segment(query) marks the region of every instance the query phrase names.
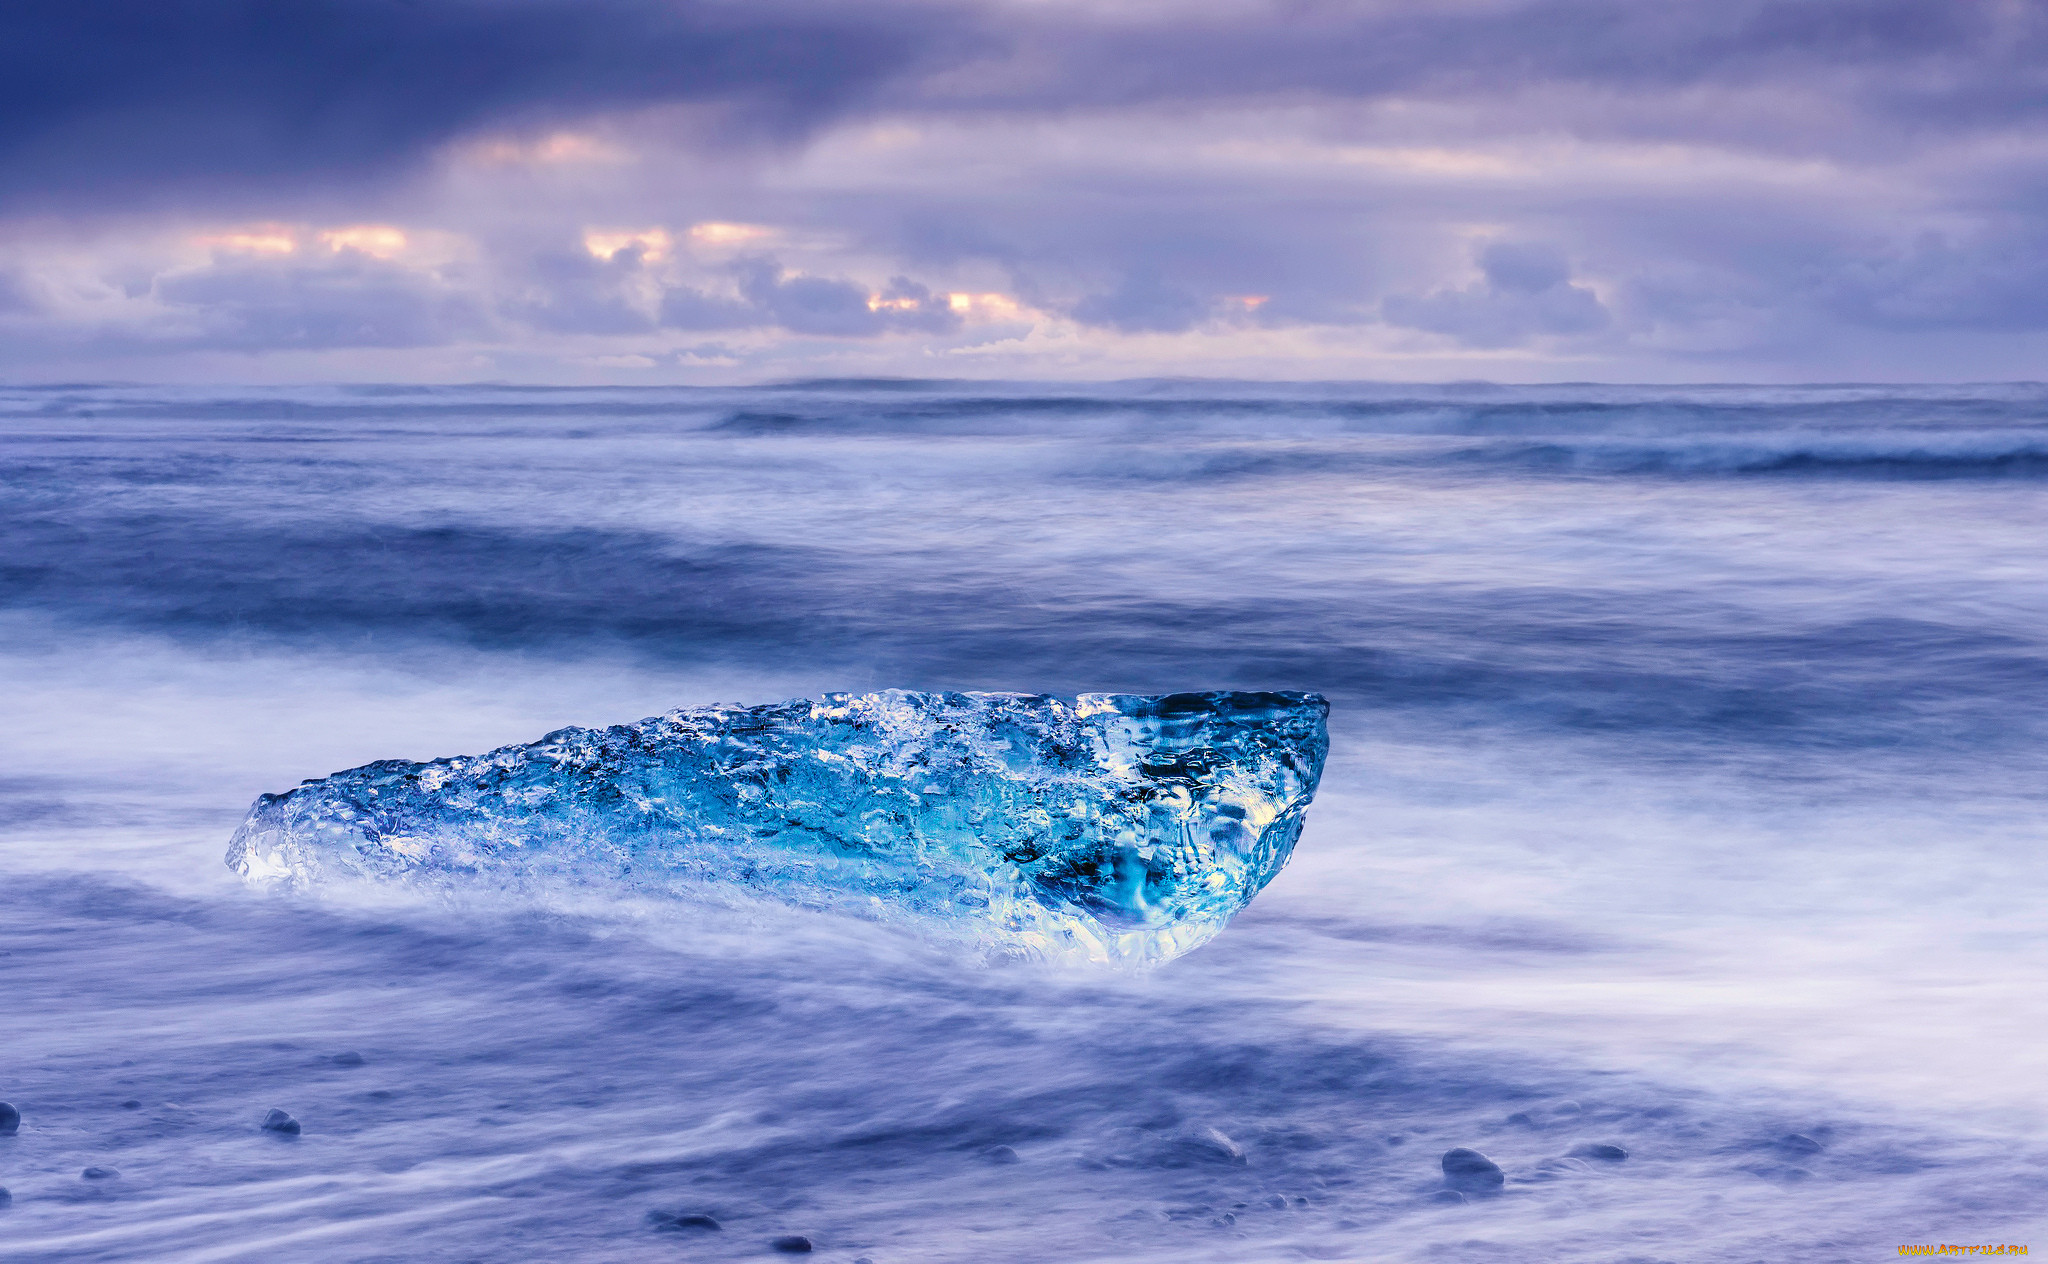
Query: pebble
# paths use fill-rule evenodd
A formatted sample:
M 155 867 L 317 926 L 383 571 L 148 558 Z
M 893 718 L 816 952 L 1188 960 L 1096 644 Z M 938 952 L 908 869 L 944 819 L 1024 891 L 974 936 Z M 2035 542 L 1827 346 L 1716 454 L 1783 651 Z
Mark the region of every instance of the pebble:
M 120 1173 L 117 1169 L 95 1166 L 91 1166 L 82 1170 L 80 1178 L 88 1180 L 102 1180 L 118 1177 Z
M 5 1187 L 0 1185 L 0 1208 L 8 1205 L 12 1200 L 12 1193 Z
M 1787 1151 L 1800 1154 L 1812 1154 L 1821 1152 L 1824 1147 L 1817 1141 L 1807 1135 L 1794 1133 L 1783 1137 L 1778 1143 L 1779 1147 Z
M 1571 1157 L 1612 1163 L 1625 1161 L 1629 1156 L 1629 1152 L 1620 1146 L 1603 1143 L 1587 1143 L 1575 1147 L 1568 1152 Z
M 10 1103 L 0 1101 L 0 1134 L 12 1134 L 18 1131 L 21 1120 L 20 1111 Z
M 138 1099 L 127 1099 L 120 1103 L 121 1108 L 131 1110 L 141 1109 L 143 1103 Z
M 658 1230 L 703 1231 L 722 1231 L 722 1225 L 711 1215 L 700 1213 L 679 1214 L 655 1210 L 647 1213 L 646 1221 Z
M 298 1136 L 302 1131 L 300 1123 L 288 1113 L 280 1109 L 272 1108 L 267 1113 L 260 1126 L 262 1130 L 283 1135 Z
M 800 1235 L 786 1235 L 770 1239 L 769 1246 L 776 1251 L 786 1253 L 810 1253 L 814 1246 L 808 1238 Z
M 331 1061 L 334 1065 L 345 1067 L 359 1067 L 365 1065 L 365 1059 L 359 1052 L 347 1051 L 332 1056 Z
M 1454 1189 L 1470 1192 L 1488 1193 L 1500 1190 L 1506 1181 L 1502 1170 L 1494 1161 L 1478 1151 L 1466 1148 L 1455 1148 L 1442 1155 L 1441 1164 L 1446 1185 Z
M 1441 1189 L 1434 1192 L 1429 1201 L 1446 1204 L 1464 1204 L 1469 1201 L 1464 1194 L 1456 1190 L 1450 1189 Z
M 993 1164 L 1002 1165 L 1015 1164 L 1021 1162 L 1020 1156 L 1012 1147 L 1005 1145 L 997 1145 L 982 1152 L 981 1156 L 984 1161 Z

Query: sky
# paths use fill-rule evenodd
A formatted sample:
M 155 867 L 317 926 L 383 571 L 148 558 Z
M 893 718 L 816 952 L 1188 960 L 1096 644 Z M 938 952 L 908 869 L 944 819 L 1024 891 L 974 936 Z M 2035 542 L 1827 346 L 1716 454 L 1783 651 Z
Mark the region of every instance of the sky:
M 843 376 L 1096 379 L 1153 376 L 1637 382 L 1995 380 L 2048 377 L 2048 0 L 733 0 L 15 0 L 0 12 L 0 380 L 718 383 Z

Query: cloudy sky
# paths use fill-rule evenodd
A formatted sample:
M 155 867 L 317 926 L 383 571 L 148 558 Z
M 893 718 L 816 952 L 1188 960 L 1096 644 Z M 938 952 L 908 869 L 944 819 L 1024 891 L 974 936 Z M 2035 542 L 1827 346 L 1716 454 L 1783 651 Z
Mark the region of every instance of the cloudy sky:
M 721 382 L 840 375 L 1099 378 L 1150 375 L 1668 381 L 1950 380 L 2048 377 L 2048 0 L 411 0 L 16 0 L 0 13 L 0 376 L 13 379 Z

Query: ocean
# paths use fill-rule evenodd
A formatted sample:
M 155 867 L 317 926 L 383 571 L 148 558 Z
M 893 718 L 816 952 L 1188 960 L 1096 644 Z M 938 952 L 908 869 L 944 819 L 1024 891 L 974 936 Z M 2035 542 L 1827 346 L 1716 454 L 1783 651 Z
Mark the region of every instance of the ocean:
M 0 1144 L 0 1261 L 713 1261 L 775 1258 L 800 1238 L 834 1264 L 978 1261 L 1866 1261 L 1933 1244 L 2048 1244 L 2048 918 L 2048 386 L 1619 388 L 1154 382 L 1073 385 L 824 380 L 753 388 L 47 386 L 0 389 L 0 1090 L 23 1120 Z M 254 796 L 381 758 L 430 759 L 695 706 L 891 688 L 1043 692 L 1309 689 L 1330 699 L 1331 758 L 1294 861 L 1217 940 L 1149 971 L 969 960 L 889 926 L 807 912 L 713 910 L 627 888 L 445 901 L 280 895 L 242 887 L 221 858 Z M 1499 1194 L 1446 1192 L 1442 1155 L 1477 1149 L 1505 1172 Z M 259 1127 L 273 1108 L 301 1123 L 296 1137 Z

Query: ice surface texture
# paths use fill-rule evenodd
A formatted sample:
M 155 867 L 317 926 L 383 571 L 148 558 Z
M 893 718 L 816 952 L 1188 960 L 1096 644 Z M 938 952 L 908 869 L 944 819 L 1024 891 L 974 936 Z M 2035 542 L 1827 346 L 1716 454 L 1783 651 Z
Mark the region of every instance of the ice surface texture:
M 1206 692 L 1157 696 L 887 692 L 755 706 L 691 708 L 608 729 L 562 729 L 533 744 L 429 762 L 381 761 L 258 799 L 230 846 L 227 862 L 250 881 L 299 887 L 368 878 L 450 890 L 495 880 L 742 893 L 913 925 L 999 953 L 1140 963 L 1169 960 L 1211 939 L 1287 862 L 1327 755 L 1326 700 L 1311 693 Z

